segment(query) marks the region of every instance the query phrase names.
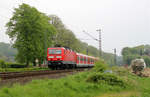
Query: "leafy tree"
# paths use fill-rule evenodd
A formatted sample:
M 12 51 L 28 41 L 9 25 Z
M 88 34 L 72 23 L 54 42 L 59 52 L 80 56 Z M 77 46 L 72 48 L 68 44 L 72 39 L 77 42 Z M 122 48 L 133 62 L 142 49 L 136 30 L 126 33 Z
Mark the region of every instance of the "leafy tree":
M 58 16 L 54 15 L 50 15 L 48 16 L 52 19 L 50 21 L 52 25 L 56 28 L 57 33 L 54 38 L 54 44 L 56 44 L 64 47 L 68 47 L 74 50 L 79 50 L 75 47 L 78 47 L 76 46 L 77 44 L 76 43 L 78 42 L 77 39 L 71 30 L 67 29 L 64 24 L 63 24 L 61 20 Z
M 27 64 L 25 65 L 29 65 L 29 62 L 33 62 L 37 57 L 41 63 L 44 58 L 45 53 L 46 45 L 47 47 L 51 45 L 51 36 L 54 34 L 55 30 L 51 24 L 49 22 L 50 18 L 48 17 L 44 14 L 38 11 L 37 9 L 26 4 L 23 4 L 18 7 L 20 8 L 15 8 L 15 11 L 12 18 L 10 20 L 6 25 L 7 27 L 7 32 L 6 32 L 9 36 L 13 42 L 13 47 L 17 48 L 18 52 L 16 59 L 20 62 L 25 63 Z
M 8 56 L 15 56 L 17 52 L 16 49 L 12 48 L 10 44 L 6 43 L 0 42 L 0 56 L 5 56 L 3 55 Z
M 150 46 L 148 45 L 139 45 L 141 46 L 137 46 L 132 48 L 127 47 L 123 48 L 122 52 L 123 58 L 125 64 L 130 64 L 133 59 L 139 58 L 143 58 L 145 60 L 146 64 L 150 64 L 150 60 L 149 62 L 150 56 Z
M 64 25 L 59 17 L 55 15 L 49 15 L 49 18 L 51 18 L 49 22 L 55 27 L 57 32 L 58 32 L 53 38 L 54 42 L 53 40 L 54 44 L 58 44 L 61 45 L 61 43 L 59 42 L 61 42 L 63 38 L 62 37 L 63 34 L 66 30 Z
M 146 55 L 142 56 L 142 57 L 144 60 L 146 64 L 146 66 L 150 67 L 150 57 Z
M 0 60 L 0 68 L 4 68 L 5 66 L 5 61 L 4 60 Z
M 124 57 L 125 64 L 126 64 L 130 65 L 132 60 L 136 59 L 137 58 L 142 58 L 138 55 L 128 55 Z
M 0 42 L 0 59 L 1 59 L 8 62 L 14 62 L 15 57 L 17 53 L 17 50 L 11 47 L 11 45 L 7 43 Z
M 68 47 L 80 53 L 87 54 L 87 48 L 88 50 L 88 55 L 98 57 L 99 55 L 99 50 L 96 48 L 87 44 L 88 43 L 83 42 L 76 38 L 72 31 L 66 28 L 66 27 L 58 16 L 54 15 L 49 15 L 50 19 L 51 17 L 50 23 L 56 28 L 57 32 L 57 33 L 54 38 L 54 44 L 58 44 L 60 46 L 64 47 Z M 114 55 L 109 53 L 103 53 L 103 57 L 109 65 L 110 64 L 114 64 Z

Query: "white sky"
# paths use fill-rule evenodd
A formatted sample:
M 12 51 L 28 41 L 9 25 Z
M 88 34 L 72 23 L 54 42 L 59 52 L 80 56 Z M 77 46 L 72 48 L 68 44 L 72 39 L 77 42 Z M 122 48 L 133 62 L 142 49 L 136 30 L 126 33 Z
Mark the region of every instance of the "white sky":
M 67 27 L 68 28 L 72 30 L 77 37 L 77 38 L 82 39 L 90 39 L 92 40 L 83 40 L 84 42 L 88 42 L 89 44 L 94 46 L 98 48 L 98 42 L 95 41 L 82 32 L 84 30 L 88 32 L 96 38 L 98 38 L 98 32 L 95 31 L 99 28 L 103 29 L 102 30 L 102 47 L 103 51 L 108 52 L 113 52 L 113 48 L 117 48 L 117 53 L 120 54 L 122 48 L 128 46 L 135 46 L 143 44 L 150 44 L 150 1 L 148 0 L 0 0 L 0 43 L 1 41 L 9 43 L 10 42 L 8 36 L 5 34 L 6 28 L 4 27 L 7 22 L 12 15 L 13 11 L 13 9 L 23 2 L 35 7 L 40 11 L 46 13 L 47 15 L 51 14 L 55 14 L 59 16 Z

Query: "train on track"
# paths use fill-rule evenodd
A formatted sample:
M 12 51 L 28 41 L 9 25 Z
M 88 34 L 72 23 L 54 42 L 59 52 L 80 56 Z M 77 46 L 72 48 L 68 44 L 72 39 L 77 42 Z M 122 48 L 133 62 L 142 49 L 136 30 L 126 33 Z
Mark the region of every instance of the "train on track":
M 98 58 L 82 54 L 78 53 L 77 53 L 74 51 L 73 51 L 70 49 L 62 47 L 54 47 L 52 48 L 48 48 L 47 51 L 47 57 L 48 67 L 52 69 L 67 69 L 71 68 L 84 67 L 93 67 L 95 62 L 96 60 L 97 62 Z

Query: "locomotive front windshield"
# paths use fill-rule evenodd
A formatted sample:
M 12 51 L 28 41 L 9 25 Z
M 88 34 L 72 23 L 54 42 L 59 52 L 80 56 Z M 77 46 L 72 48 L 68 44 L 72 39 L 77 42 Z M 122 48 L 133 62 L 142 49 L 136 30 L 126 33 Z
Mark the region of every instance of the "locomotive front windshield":
M 60 50 L 53 49 L 49 49 L 49 54 L 61 54 L 62 51 Z

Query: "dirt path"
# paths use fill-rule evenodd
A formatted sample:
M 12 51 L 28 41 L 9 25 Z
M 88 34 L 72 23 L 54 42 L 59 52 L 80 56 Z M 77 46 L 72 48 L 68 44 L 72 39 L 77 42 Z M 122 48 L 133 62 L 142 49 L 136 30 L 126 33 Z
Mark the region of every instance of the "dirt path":
M 148 77 L 150 77 L 150 68 L 145 68 L 143 72 L 143 76 Z
M 73 72 L 69 73 L 64 73 L 58 74 L 48 75 L 50 74 L 44 75 L 34 76 L 26 77 L 16 78 L 12 79 L 0 80 L 0 88 L 4 87 L 2 86 L 6 86 L 10 87 L 14 84 L 18 83 L 22 85 L 26 84 L 27 83 L 32 81 L 33 80 L 47 79 L 57 79 L 68 76 L 68 75 L 72 75 L 78 73 L 76 72 Z
M 113 93 L 109 93 L 98 96 L 96 97 L 140 97 L 140 93 L 135 91 L 123 91 L 125 92 Z

